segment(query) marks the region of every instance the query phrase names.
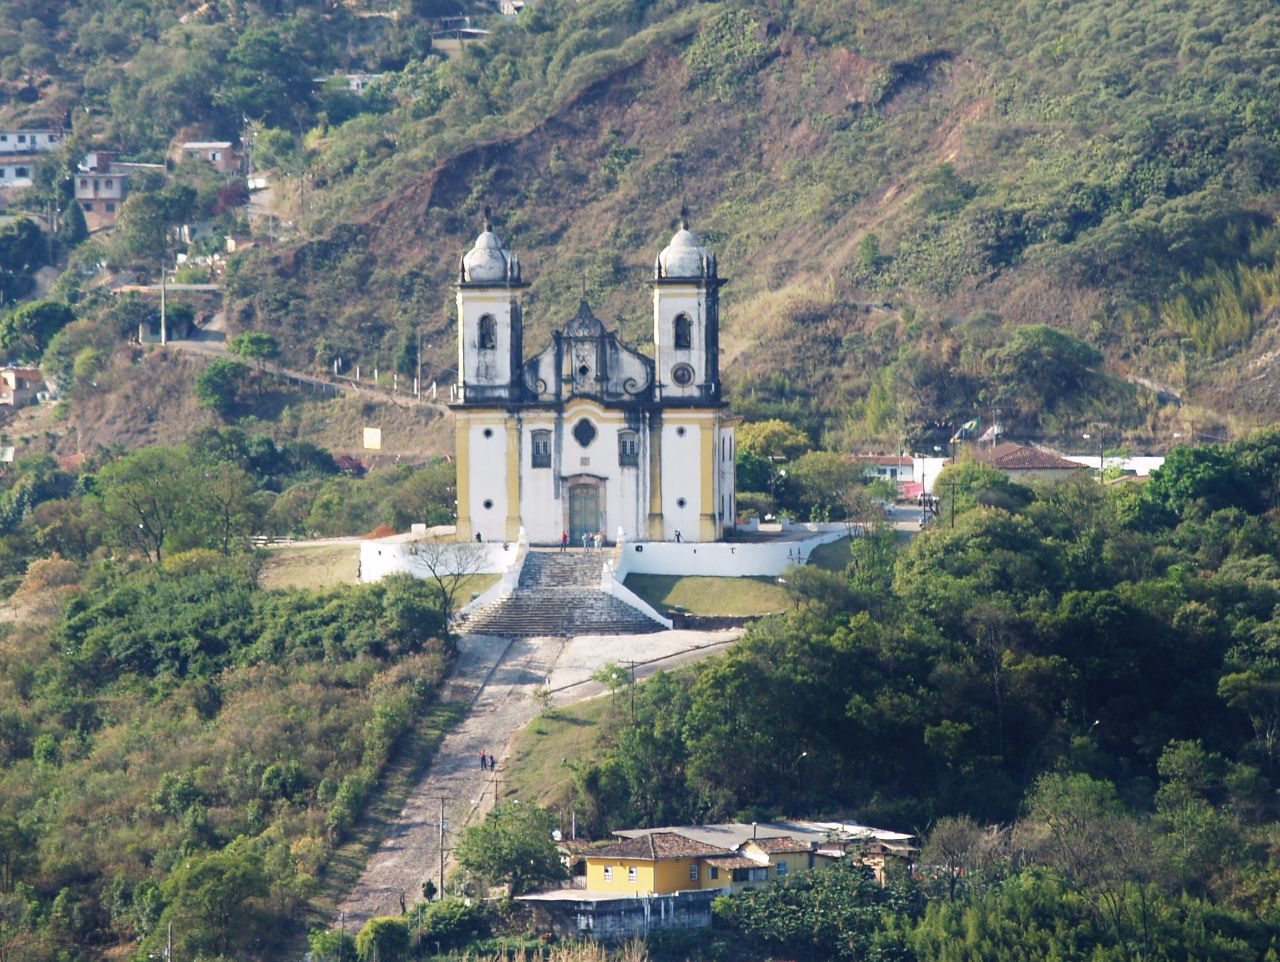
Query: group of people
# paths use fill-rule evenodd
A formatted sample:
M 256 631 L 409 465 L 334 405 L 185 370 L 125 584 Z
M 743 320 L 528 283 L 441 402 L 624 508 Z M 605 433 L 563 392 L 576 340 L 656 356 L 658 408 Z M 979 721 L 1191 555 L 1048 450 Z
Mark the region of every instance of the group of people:
M 595 532 L 584 532 L 581 539 L 583 550 L 599 550 L 605 543 L 605 535 L 600 531 Z M 560 549 L 562 552 L 566 551 L 570 540 L 569 535 L 567 531 L 562 531 L 560 542 Z
M 480 766 L 481 770 L 496 771 L 497 763 L 496 756 L 489 754 L 483 749 L 480 753 Z

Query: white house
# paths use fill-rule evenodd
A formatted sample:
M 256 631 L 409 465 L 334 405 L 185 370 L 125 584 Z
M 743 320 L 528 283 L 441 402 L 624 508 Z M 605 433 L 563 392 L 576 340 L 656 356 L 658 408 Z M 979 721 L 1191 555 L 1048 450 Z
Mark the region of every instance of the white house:
M 556 544 L 566 532 L 575 545 L 586 535 L 602 532 L 606 541 L 718 540 L 735 519 L 735 421 L 721 399 L 718 363 L 718 276 L 715 257 L 688 229 L 686 220 L 656 259 L 652 281 L 655 361 L 627 346 L 595 317 L 585 300 L 542 352 L 524 360 L 521 298 L 525 289 L 518 257 L 503 247 L 487 221 L 483 232 L 460 262 L 457 288 L 459 375 L 453 394 L 458 480 L 458 533 L 463 539 L 514 540 L 523 526 L 531 544 Z
M 27 129 L 2 128 L 0 132 L 0 155 L 9 154 L 34 154 L 56 149 L 61 143 L 61 131 L 53 128 Z

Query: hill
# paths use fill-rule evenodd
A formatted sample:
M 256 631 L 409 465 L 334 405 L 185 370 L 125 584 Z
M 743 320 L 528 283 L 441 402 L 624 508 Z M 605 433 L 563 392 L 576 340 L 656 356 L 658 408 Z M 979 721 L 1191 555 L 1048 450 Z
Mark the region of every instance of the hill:
M 781 13 L 763 4 L 565 2 L 541 2 L 451 63 L 425 62 L 397 108 L 313 133 L 305 238 L 242 264 L 233 281 L 235 322 L 280 333 L 296 359 L 394 357 L 422 325 L 433 369 L 448 369 L 452 330 L 449 284 L 487 203 L 533 279 L 526 310 L 534 341 L 559 323 L 585 286 L 598 312 L 637 342 L 646 337 L 644 280 L 684 197 L 731 282 L 724 295 L 726 368 L 736 406 L 749 414 L 785 412 L 828 440 L 906 434 L 923 441 L 992 406 L 1024 433 L 1074 434 L 1095 420 L 1157 444 L 1182 426 L 1247 425 L 1275 417 L 1276 282 L 1277 76 L 1269 60 L 1280 26 L 1269 4 L 1194 2 L 1175 13 L 1152 1 L 1116 8 L 1099 0 L 1051 8 L 1003 0 L 960 6 L 935 2 L 792 4 Z M 1010 340 L 1013 328 L 1045 323 L 1071 337 Z

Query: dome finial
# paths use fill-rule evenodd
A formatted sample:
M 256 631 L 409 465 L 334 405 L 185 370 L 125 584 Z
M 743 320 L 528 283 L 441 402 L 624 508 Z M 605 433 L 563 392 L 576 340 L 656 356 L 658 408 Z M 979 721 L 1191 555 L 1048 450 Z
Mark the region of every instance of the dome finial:
M 689 214 L 687 202 L 683 197 L 680 215 L 680 226 L 682 230 L 688 230 L 689 224 Z
M 492 231 L 491 214 L 490 206 L 486 205 L 483 209 L 483 227 L 484 231 Z

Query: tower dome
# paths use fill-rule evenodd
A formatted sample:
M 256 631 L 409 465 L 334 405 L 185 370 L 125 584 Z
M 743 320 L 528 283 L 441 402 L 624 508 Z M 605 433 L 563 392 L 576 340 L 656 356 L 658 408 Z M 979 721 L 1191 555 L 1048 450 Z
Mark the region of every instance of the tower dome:
M 708 249 L 701 245 L 700 240 L 688 227 L 688 211 L 686 206 L 682 206 L 680 228 L 672 237 L 668 245 L 660 252 L 655 263 L 655 279 L 715 277 L 715 257 Z
M 459 282 L 476 284 L 514 282 L 520 282 L 520 271 L 518 258 L 503 247 L 497 235 L 493 232 L 488 209 L 485 209 L 484 231 L 478 236 L 470 250 L 462 257 Z

